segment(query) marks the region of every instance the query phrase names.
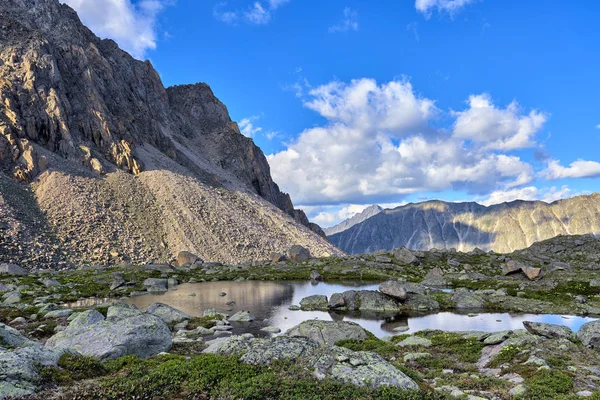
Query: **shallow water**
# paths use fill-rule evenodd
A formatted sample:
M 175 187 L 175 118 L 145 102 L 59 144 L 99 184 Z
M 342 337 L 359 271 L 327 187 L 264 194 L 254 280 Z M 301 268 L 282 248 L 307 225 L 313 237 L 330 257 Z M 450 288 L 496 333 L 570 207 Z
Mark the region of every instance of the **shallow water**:
M 439 329 L 449 331 L 477 330 L 482 331 L 497 331 L 523 328 L 522 322 L 527 320 L 565 325 L 576 331 L 585 323 L 594 319 L 574 316 L 496 313 L 481 313 L 474 316 L 450 312 L 440 312 L 432 314 L 388 314 L 341 312 L 301 311 L 291 311 L 287 308 L 293 304 L 297 305 L 302 298 L 315 294 L 329 295 L 353 289 L 368 290 L 377 290 L 379 284 L 352 283 L 332 283 L 249 281 L 240 282 L 221 281 L 180 285 L 164 294 L 150 294 L 134 297 L 124 301 L 144 310 L 152 303 L 159 302 L 167 304 L 193 316 L 202 316 L 204 310 L 211 308 L 230 315 L 241 310 L 249 310 L 256 320 L 250 323 L 233 323 L 235 334 L 250 332 L 256 335 L 264 336 L 260 328 L 271 325 L 279 328 L 284 332 L 288 329 L 304 321 L 311 319 L 354 321 L 379 337 L 396 334 L 393 328 L 408 327 L 408 333 L 426 329 Z M 235 305 L 226 305 L 231 300 L 235 301 Z M 227 296 L 220 296 L 220 292 L 225 292 Z

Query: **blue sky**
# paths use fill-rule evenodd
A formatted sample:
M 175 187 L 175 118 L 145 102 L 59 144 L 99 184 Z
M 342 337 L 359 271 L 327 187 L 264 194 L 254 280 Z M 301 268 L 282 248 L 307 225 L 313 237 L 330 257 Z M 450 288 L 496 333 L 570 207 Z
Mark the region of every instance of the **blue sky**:
M 275 180 L 313 220 L 327 227 L 371 204 L 393 205 L 434 198 L 452 201 L 473 200 L 488 204 L 517 199 L 551 200 L 598 190 L 600 133 L 600 78 L 600 31 L 596 27 L 600 4 L 594 1 L 528 0 L 405 0 L 399 1 L 317 0 L 140 0 L 63 0 L 78 10 L 81 19 L 101 37 L 111 37 L 138 58 L 150 58 L 166 86 L 205 81 L 226 105 L 244 133 L 251 136 L 269 158 Z

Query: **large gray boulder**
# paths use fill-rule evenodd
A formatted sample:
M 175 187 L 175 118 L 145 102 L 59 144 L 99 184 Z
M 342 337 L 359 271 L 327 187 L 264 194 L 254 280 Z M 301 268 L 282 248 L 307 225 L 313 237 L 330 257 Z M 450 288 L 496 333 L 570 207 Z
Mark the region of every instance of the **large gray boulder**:
M 402 248 L 397 248 L 393 250 L 393 254 L 398 263 L 404 265 L 412 265 L 417 266 L 421 263 L 416 256 L 409 250 L 405 247 L 400 247 Z
M 484 308 L 485 304 L 484 299 L 478 295 L 464 288 L 458 288 L 452 296 L 452 300 L 456 309 L 479 309 Z
M 577 338 L 586 346 L 590 348 L 599 349 L 600 347 L 600 320 L 595 320 L 582 325 L 580 329 L 577 334 Z
M 570 339 L 574 337 L 574 333 L 569 327 L 560 325 L 528 321 L 524 321 L 523 324 L 527 331 L 532 334 L 545 337 L 551 339 L 557 338 L 561 338 Z
M 401 282 L 389 280 L 379 285 L 379 291 L 386 295 L 390 296 L 398 300 L 405 301 L 407 293 Z
M 28 275 L 28 272 L 16 264 L 0 263 L 0 275 L 15 275 L 24 276 Z
M 357 291 L 351 290 L 342 293 L 345 306 L 343 307 L 349 310 L 381 312 L 395 312 L 400 310 L 401 305 L 397 300 L 378 291 L 364 290 Z
M 106 319 L 100 319 L 96 316 L 88 320 L 88 324 L 78 318 L 71 322 L 67 328 L 53 336 L 46 343 L 46 348 L 62 348 L 77 351 L 83 355 L 93 357 L 100 360 L 113 359 L 132 354 L 144 358 L 169 350 L 172 344 L 171 332 L 167 324 L 157 316 L 122 306 L 112 306 L 108 310 Z
M 286 333 L 287 336 L 294 337 L 307 337 L 322 345 L 327 344 L 332 345 L 341 340 L 350 339 L 366 339 L 368 336 L 367 332 L 359 325 L 352 322 L 334 321 L 309 320 L 289 329 Z
M 299 245 L 293 245 L 288 251 L 288 256 L 290 260 L 297 263 L 298 262 L 306 261 L 310 258 L 310 254 L 309 250 Z
M 146 312 L 157 316 L 161 319 L 167 324 L 176 323 L 186 320 L 192 319 L 191 316 L 183 312 L 163 303 L 158 302 L 154 303 L 147 308 Z
M 254 339 L 248 351 L 241 357 L 241 361 L 253 365 L 266 365 L 270 364 L 274 361 L 293 361 L 306 356 L 310 356 L 314 354 L 318 347 L 317 343 L 311 339 L 303 337 L 293 337 L 280 336 L 270 339 Z
M 13 328 L 2 323 L 0 323 L 0 346 L 19 347 L 25 347 L 30 346 L 36 344 L 36 342 L 30 340 L 24 336 L 17 330 Z
M 6 293 L 2 296 L 4 304 L 9 305 L 20 303 L 22 299 L 22 297 L 21 293 L 17 292 L 10 292 Z
M 361 351 L 357 352 L 341 347 L 334 346 L 319 357 L 315 359 L 313 376 L 319 379 L 329 378 L 349 384 L 360 386 L 367 386 L 373 388 L 378 388 L 384 386 L 391 386 L 406 389 L 418 390 L 419 386 L 410 378 L 377 354 L 370 352 Z
M 302 310 L 310 311 L 313 310 L 327 310 L 328 305 L 328 301 L 326 295 L 312 295 L 302 299 L 300 302 L 300 306 Z
M 253 315 L 248 311 L 239 311 L 230 317 L 228 320 L 232 322 L 251 322 L 255 319 Z

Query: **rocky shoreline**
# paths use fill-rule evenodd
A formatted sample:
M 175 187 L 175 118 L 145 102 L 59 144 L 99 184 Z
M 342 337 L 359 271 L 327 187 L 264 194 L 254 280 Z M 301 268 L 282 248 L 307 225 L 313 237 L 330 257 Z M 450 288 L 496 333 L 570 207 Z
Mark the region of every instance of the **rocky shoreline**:
M 24 396 L 34 399 L 106 398 L 176 398 L 248 398 L 314 398 L 380 398 L 559 399 L 596 398 L 600 396 L 600 321 L 587 322 L 575 335 L 568 327 L 527 321 L 521 329 L 498 332 L 448 332 L 433 330 L 377 338 L 355 323 L 338 321 L 307 320 L 281 334 L 278 326 L 263 327 L 264 337 L 232 334 L 232 324 L 250 323 L 254 318 L 247 310 L 228 315 L 206 308 L 202 317 L 194 317 L 159 302 L 142 311 L 121 301 L 129 296 L 170 291 L 185 282 L 248 280 L 308 280 L 334 282 L 344 280 L 380 281 L 379 290 L 352 290 L 327 296 L 313 296 L 303 299 L 298 306 L 301 310 L 322 310 L 342 315 L 347 312 L 403 313 L 448 310 L 477 313 L 489 311 L 600 315 L 600 282 L 595 262 L 600 244 L 595 237 L 559 237 L 508 255 L 476 251 L 468 253 L 440 250 L 417 252 L 399 248 L 392 252 L 346 257 L 312 258 L 306 249 L 295 247 L 264 262 L 230 265 L 204 262 L 191 253 L 181 253 L 173 265 L 150 264 L 139 266 L 86 266 L 62 272 L 43 270 L 26 271 L 17 265 L 0 264 L 0 398 Z M 76 300 L 78 308 L 68 306 Z

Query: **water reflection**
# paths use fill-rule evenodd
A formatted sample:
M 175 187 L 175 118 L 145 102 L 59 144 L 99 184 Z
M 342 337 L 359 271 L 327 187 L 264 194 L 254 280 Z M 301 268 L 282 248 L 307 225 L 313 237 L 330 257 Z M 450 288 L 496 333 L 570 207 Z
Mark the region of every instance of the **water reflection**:
M 522 322 L 526 320 L 566 325 L 575 331 L 584 323 L 594 319 L 574 316 L 496 313 L 481 313 L 476 316 L 449 312 L 441 312 L 427 315 L 421 314 L 367 313 L 306 311 L 291 311 L 287 308 L 293 304 L 298 304 L 302 298 L 315 294 L 329 295 L 352 289 L 377 290 L 379 284 L 368 284 L 353 282 L 329 283 L 294 282 L 248 281 L 240 282 L 221 281 L 181 285 L 163 294 L 150 294 L 126 299 L 126 303 L 133 304 L 143 310 L 156 301 L 165 303 L 193 316 L 201 316 L 204 310 L 211 308 L 230 315 L 241 310 L 250 311 L 256 318 L 255 322 L 234 324 L 234 333 L 250 332 L 259 335 L 266 335 L 259 329 L 268 325 L 277 326 L 284 331 L 306 320 L 314 319 L 356 322 L 379 337 L 399 333 L 393 329 L 403 328 L 409 333 L 425 329 L 439 329 L 449 331 L 480 330 L 488 332 L 523 328 Z M 224 291 L 227 296 L 219 296 Z

